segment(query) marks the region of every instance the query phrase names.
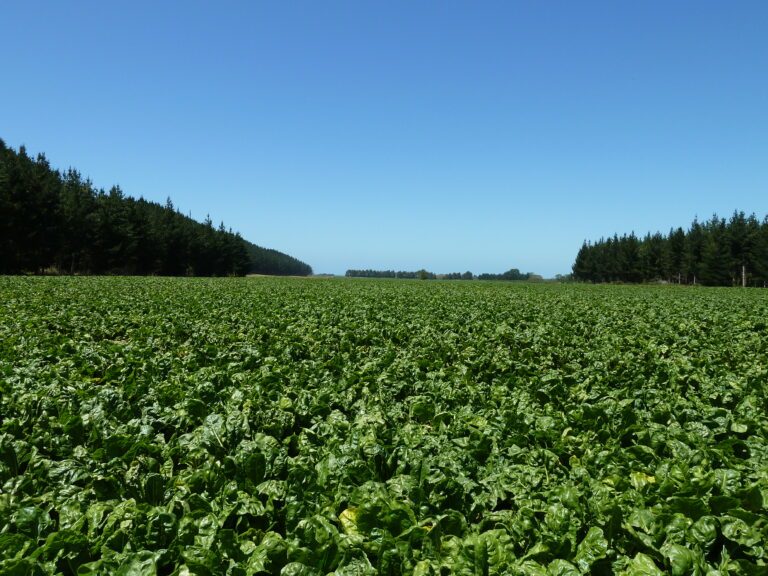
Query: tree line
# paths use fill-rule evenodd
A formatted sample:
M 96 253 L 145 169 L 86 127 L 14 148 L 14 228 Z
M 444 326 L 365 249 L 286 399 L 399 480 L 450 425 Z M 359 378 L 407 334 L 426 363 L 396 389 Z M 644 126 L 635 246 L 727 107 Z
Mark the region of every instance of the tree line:
M 520 270 L 513 268 L 501 274 L 490 274 L 486 273 L 478 275 L 477 279 L 484 280 L 496 280 L 515 281 L 528 280 L 533 278 L 535 274 L 529 272 L 525 273 L 520 272 Z
M 202 224 L 180 213 L 169 198 L 164 205 L 126 196 L 118 186 L 106 190 L 96 188 L 76 170 L 71 168 L 62 173 L 52 168 L 43 153 L 32 159 L 22 145 L 17 152 L 0 140 L 0 274 L 36 273 L 225 276 L 252 273 L 306 275 L 312 272 L 309 266 L 290 256 L 252 244 L 222 224 L 215 228 L 209 216 Z
M 362 269 L 358 270 L 350 269 L 345 272 L 345 277 L 370 278 L 386 278 L 409 279 L 436 279 L 438 275 L 423 269 L 416 271 L 404 271 L 384 270 Z
M 493 274 L 485 273 L 475 276 L 471 271 L 442 274 L 437 274 L 423 269 L 413 272 L 403 271 L 362 269 L 358 270 L 352 269 L 346 271 L 345 276 L 350 277 L 381 278 L 414 279 L 433 279 L 456 280 L 471 280 L 475 279 L 484 280 L 505 280 L 509 281 L 520 280 L 528 280 L 535 275 L 531 273 L 522 273 L 517 269 L 513 268 L 501 274 Z
M 572 269 L 574 279 L 591 282 L 626 282 L 633 283 L 663 281 L 682 284 L 700 284 L 714 286 L 765 286 L 768 281 L 768 216 L 760 220 L 753 214 L 748 216 L 737 210 L 728 220 L 715 215 L 704 223 L 695 219 L 686 231 L 681 227 L 671 229 L 666 235 L 657 232 L 640 238 L 633 234 L 605 238 L 593 243 L 585 241 L 578 253 Z

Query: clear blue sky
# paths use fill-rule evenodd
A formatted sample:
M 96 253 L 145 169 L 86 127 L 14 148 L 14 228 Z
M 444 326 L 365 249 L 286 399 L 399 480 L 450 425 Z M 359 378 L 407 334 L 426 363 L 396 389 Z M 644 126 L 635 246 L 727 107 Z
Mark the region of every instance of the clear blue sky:
M 736 209 L 768 214 L 768 1 L 542 1 L 458 2 L 447 1 L 99 2 L 10 2 L 3 5 L 0 28 L 3 49 L 0 137 L 15 148 L 24 143 L 30 153 L 45 152 L 55 167 L 74 166 L 101 188 L 119 184 L 126 194 L 162 202 L 169 196 L 183 212 L 224 222 L 255 243 L 285 251 L 311 264 L 317 272 L 342 273 L 348 268 L 430 269 L 436 271 L 501 272 L 512 267 L 544 274 L 568 273 L 581 241 L 619 232 L 661 230 Z

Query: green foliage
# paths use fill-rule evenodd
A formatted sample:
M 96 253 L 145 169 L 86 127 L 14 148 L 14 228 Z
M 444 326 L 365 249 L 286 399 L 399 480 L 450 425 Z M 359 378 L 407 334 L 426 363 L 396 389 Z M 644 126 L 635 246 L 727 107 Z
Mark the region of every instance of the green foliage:
M 715 215 L 702 225 L 695 219 L 687 233 L 682 228 L 672 229 L 666 237 L 659 233 L 647 235 L 641 240 L 633 234 L 605 238 L 593 243 L 585 242 L 578 253 L 573 268 L 574 278 L 581 281 L 596 282 L 665 282 L 681 284 L 702 284 L 712 286 L 742 285 L 764 287 L 768 284 L 768 215 L 760 222 L 754 214 L 747 216 L 742 212 L 735 212 L 728 221 Z
M 765 344 L 768 307 L 761 291 L 695 290 L 655 287 L 275 279 L 63 278 L 0 278 L 0 574 L 201 574 L 392 575 L 765 574 L 768 533 L 768 358 Z
M 76 171 L 71 169 L 62 174 L 52 169 L 43 154 L 32 160 L 22 146 L 17 153 L 0 141 L 0 274 L 39 273 L 43 272 L 101 274 L 221 276 L 254 273 L 284 275 L 307 275 L 313 272 L 307 264 L 280 252 L 255 246 L 221 225 L 215 229 L 209 217 L 202 224 L 179 213 L 169 199 L 164 205 L 125 196 L 118 186 L 107 191 L 97 190 Z

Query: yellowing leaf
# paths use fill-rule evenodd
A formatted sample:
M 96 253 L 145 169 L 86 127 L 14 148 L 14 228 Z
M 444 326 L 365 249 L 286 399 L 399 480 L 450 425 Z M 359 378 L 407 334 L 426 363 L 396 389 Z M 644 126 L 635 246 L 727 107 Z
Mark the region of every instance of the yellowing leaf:
M 358 516 L 357 508 L 352 507 L 346 509 L 339 514 L 339 519 L 343 531 L 347 534 L 358 534 L 357 525 L 357 514 Z
M 642 472 L 635 471 L 630 473 L 630 483 L 636 490 L 640 491 L 646 486 L 650 484 L 655 484 L 656 480 L 654 476 L 648 475 Z

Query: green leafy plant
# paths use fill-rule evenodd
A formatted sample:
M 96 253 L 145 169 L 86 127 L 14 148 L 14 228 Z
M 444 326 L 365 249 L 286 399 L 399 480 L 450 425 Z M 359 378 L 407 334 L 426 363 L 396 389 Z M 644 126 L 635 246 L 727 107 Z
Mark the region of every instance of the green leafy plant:
M 643 287 L 274 279 L 0 278 L 0 574 L 544 574 L 766 574 L 768 507 L 768 356 L 765 327 L 768 303 L 761 291 Z

